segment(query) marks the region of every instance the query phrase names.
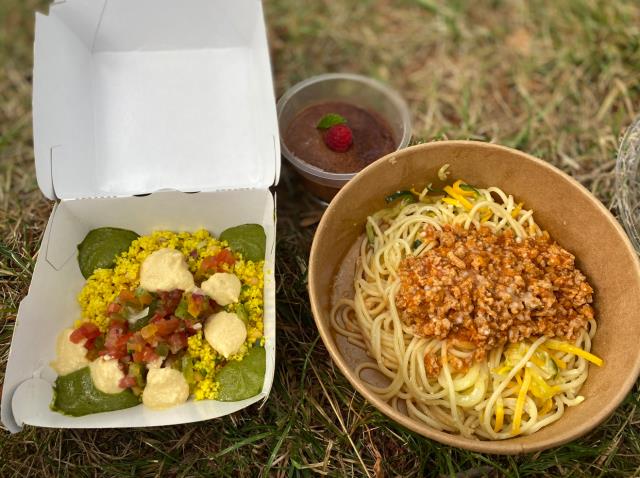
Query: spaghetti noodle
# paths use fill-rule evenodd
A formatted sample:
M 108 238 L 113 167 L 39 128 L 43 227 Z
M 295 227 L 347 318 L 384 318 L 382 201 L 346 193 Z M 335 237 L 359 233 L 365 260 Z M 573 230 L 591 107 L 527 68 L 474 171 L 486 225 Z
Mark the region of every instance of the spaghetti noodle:
M 395 408 L 436 429 L 473 438 L 495 440 L 530 434 L 559 419 L 566 408 L 583 402 L 578 392 L 588 375 L 588 361 L 601 366 L 603 361 L 589 352 L 596 325 L 590 305 L 592 291 L 581 272 L 573 267 L 573 256 L 552 242 L 534 221 L 533 213 L 497 187 L 478 189 L 458 181 L 440 191 L 428 187 L 421 191 L 403 191 L 386 198 L 397 205 L 376 212 L 367 219 L 367 233 L 360 246 L 354 281 L 354 297 L 338 300 L 331 312 L 332 327 L 352 343 L 366 350 L 371 359 L 357 366 L 357 375 L 367 370 L 377 371 L 388 379 L 388 385 L 381 387 L 368 384 L 371 390 Z M 516 255 L 527 244 L 533 257 L 544 253 L 534 248 L 542 244 L 557 255 L 541 256 L 537 261 L 552 279 L 547 283 L 538 270 L 534 270 L 541 287 L 555 289 L 551 297 L 541 295 L 543 302 L 523 286 L 521 291 L 499 282 L 484 284 L 490 292 L 501 286 L 512 298 L 522 291 L 522 305 L 502 310 L 499 321 L 495 313 L 488 326 L 476 327 L 479 307 L 477 297 L 467 300 L 473 307 L 463 314 L 445 296 L 460 298 L 460 280 L 487 280 L 487 270 L 473 262 L 475 256 L 459 248 L 466 244 L 478 248 L 469 236 L 476 234 L 510 237 Z M 447 277 L 440 283 L 429 282 L 436 269 Z M 499 242 L 485 246 L 490 255 L 496 256 L 494 247 L 505 246 Z M 455 236 L 438 257 L 438 248 L 451 239 L 443 236 L 451 233 Z M 522 272 L 521 283 L 535 280 Z M 488 293 L 488 302 L 494 304 L 496 296 Z M 527 305 L 526 318 L 529 322 L 523 322 L 522 311 Z M 456 279 L 455 266 L 462 271 Z

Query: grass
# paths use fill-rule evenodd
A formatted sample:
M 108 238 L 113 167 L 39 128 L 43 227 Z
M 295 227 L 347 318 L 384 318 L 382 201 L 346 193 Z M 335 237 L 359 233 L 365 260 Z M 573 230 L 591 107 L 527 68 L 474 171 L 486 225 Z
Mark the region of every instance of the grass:
M 300 79 L 327 71 L 353 71 L 379 78 L 400 90 L 412 109 L 415 142 L 446 138 L 487 140 L 512 146 L 548 160 L 576 178 L 615 212 L 613 167 L 618 138 L 637 112 L 640 101 L 640 6 L 634 1 L 583 0 L 549 1 L 452 0 L 310 1 L 279 0 L 266 3 L 277 95 Z M 314 474 L 333 476 L 571 476 L 640 476 L 640 391 L 637 386 L 609 420 L 582 439 L 551 451 L 515 457 L 491 456 L 449 448 L 423 438 L 391 422 L 363 400 L 334 366 L 318 336 L 309 308 L 306 287 L 306 264 L 315 221 L 321 212 L 285 167 L 278 190 L 279 208 L 277 253 L 278 305 L 278 361 L 273 390 L 268 402 L 221 419 L 173 427 L 126 430 L 50 430 L 27 427 L 17 435 L 0 432 L 0 476 L 304 476 Z M 30 102 L 33 10 L 45 10 L 44 2 L 32 0 L 4 0 L 0 5 L 0 295 L 0 374 L 4 370 L 19 301 L 26 295 L 41 236 L 51 207 L 36 187 L 33 159 Z

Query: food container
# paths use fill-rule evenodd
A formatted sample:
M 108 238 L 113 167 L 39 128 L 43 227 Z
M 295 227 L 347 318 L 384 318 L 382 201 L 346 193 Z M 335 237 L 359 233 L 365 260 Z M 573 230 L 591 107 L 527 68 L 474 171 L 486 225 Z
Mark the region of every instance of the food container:
M 640 262 L 625 233 L 610 212 L 579 183 L 547 163 L 515 150 L 487 143 L 460 141 L 442 141 L 410 147 L 385 157 L 363 170 L 338 193 L 325 212 L 314 237 L 309 263 L 309 287 L 312 310 L 321 336 L 335 363 L 355 388 L 378 409 L 405 427 L 441 443 L 486 453 L 516 454 L 536 451 L 560 445 L 585 434 L 607 418 L 622 401 L 635 383 L 640 369 L 640 349 L 636 346 L 640 331 Z M 498 186 L 534 211 L 536 222 L 562 246 L 575 255 L 577 265 L 585 274 L 595 290 L 594 305 L 598 329 L 592 343 L 592 352 L 604 360 L 604 367 L 590 367 L 588 378 L 579 393 L 586 398 L 582 404 L 566 409 L 560 420 L 530 435 L 499 441 L 480 441 L 438 431 L 396 410 L 372 392 L 370 386 L 387 384 L 381 377 L 368 376 L 367 382 L 355 373 L 355 365 L 368 358 L 363 350 L 335 334 L 330 325 L 330 309 L 342 297 L 353 297 L 354 268 L 367 216 L 385 207 L 385 196 L 393 192 L 430 183 L 439 184 L 437 170 L 448 162 L 452 176 L 481 187 Z
M 627 130 L 622 140 L 618 153 L 616 165 L 616 185 L 619 215 L 629 237 L 640 255 L 640 116 Z
M 36 14 L 33 107 L 34 142 L 37 182 L 45 197 L 56 201 L 44 234 L 28 295 L 20 304 L 2 390 L 1 421 L 13 433 L 26 424 L 49 427 L 80 428 L 135 427 L 175 424 L 220 417 L 267 398 L 272 386 L 275 359 L 275 203 L 269 187 L 278 181 L 280 162 L 277 120 L 263 14 L 259 0 L 228 2 L 221 0 L 71 0 L 51 6 L 48 16 Z M 160 229 L 192 231 L 203 227 L 216 235 L 229 226 L 254 222 L 263 225 L 267 239 L 264 300 L 264 328 L 267 368 L 261 394 L 240 402 L 194 401 L 160 412 L 139 407 L 75 418 L 52 412 L 49 408 L 55 375 L 49 364 L 55 355 L 55 336 L 79 318 L 80 309 L 76 297 L 85 282 L 78 267 L 76 246 L 91 229 L 102 226 L 122 227 L 144 234 Z
M 277 102 L 278 119 L 281 133 L 285 132 L 296 115 L 309 106 L 328 101 L 344 101 L 373 112 L 386 121 L 390 128 L 394 138 L 396 149 L 404 148 L 408 145 L 412 135 L 410 114 L 407 105 L 400 95 L 382 83 L 364 76 L 344 73 L 331 73 L 309 78 L 291 87 Z M 289 149 L 281 137 L 281 147 L 283 155 L 300 175 L 309 191 L 323 200 L 330 201 L 337 191 L 357 173 L 335 173 L 323 170 L 294 155 Z

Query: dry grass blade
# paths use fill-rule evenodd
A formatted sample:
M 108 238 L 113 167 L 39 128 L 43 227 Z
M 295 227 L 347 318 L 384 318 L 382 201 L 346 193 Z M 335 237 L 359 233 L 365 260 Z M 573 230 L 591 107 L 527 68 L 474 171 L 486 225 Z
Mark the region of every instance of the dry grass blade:
M 342 432 L 345 433 L 351 446 L 361 465 L 363 470 L 369 478 L 370 476 L 369 471 L 362 458 L 358 449 L 353 441 L 349 432 L 346 427 L 345 422 L 340 409 L 333 400 L 332 396 L 328 393 L 326 388 L 322 381 L 318 375 L 317 371 L 313 363 L 311 366 L 325 395 L 331 407 L 331 408 L 339 422 Z

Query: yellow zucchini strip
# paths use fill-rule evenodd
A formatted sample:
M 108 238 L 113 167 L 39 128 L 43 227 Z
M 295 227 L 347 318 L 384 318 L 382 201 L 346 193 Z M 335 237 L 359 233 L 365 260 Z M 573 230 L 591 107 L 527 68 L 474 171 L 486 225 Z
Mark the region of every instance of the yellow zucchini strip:
M 462 207 L 461 203 L 455 199 L 447 197 L 446 197 L 442 199 L 442 201 L 448 204 L 450 204 L 456 207 Z
M 496 433 L 500 432 L 503 426 L 504 420 L 504 409 L 502 397 L 501 396 L 497 398 L 496 407 L 496 417 L 494 429 Z
M 598 366 L 602 366 L 604 361 L 600 358 L 580 348 L 570 344 L 563 342 L 551 339 L 550 339 L 545 342 L 545 346 L 548 348 L 579 356 L 593 363 Z
M 545 403 L 543 407 L 540 412 L 540 416 L 544 416 L 546 414 L 551 410 L 553 401 L 552 398 L 549 398 Z
M 514 435 L 520 432 L 520 427 L 525 400 L 528 389 L 531 381 L 531 377 L 530 372 L 528 368 L 525 369 L 523 382 L 519 392 L 514 413 L 512 428 L 512 434 Z
M 462 184 L 462 180 L 459 179 L 454 183 L 452 187 L 456 193 L 462 196 L 467 197 L 475 197 L 475 192 L 462 189 L 460 186 Z
M 547 352 L 550 357 L 554 362 L 559 369 L 566 369 L 566 363 L 558 358 L 552 353 L 548 350 L 544 348 L 544 345 L 540 345 L 538 349 L 542 351 Z
M 535 356 L 535 353 L 530 359 L 530 361 L 539 367 L 542 368 L 545 366 L 545 362 L 540 359 L 540 358 Z
M 511 216 L 514 218 L 516 218 L 522 209 L 523 205 L 522 201 L 521 203 L 518 203 L 515 209 L 511 212 Z
M 520 372 L 519 370 L 515 376 L 517 383 L 521 387 L 523 382 L 521 377 L 520 376 Z
M 444 191 L 448 193 L 451 197 L 459 202 L 465 209 L 470 210 L 471 210 L 473 206 L 472 205 L 465 197 L 459 194 L 457 194 L 455 190 L 450 186 L 445 186 Z

